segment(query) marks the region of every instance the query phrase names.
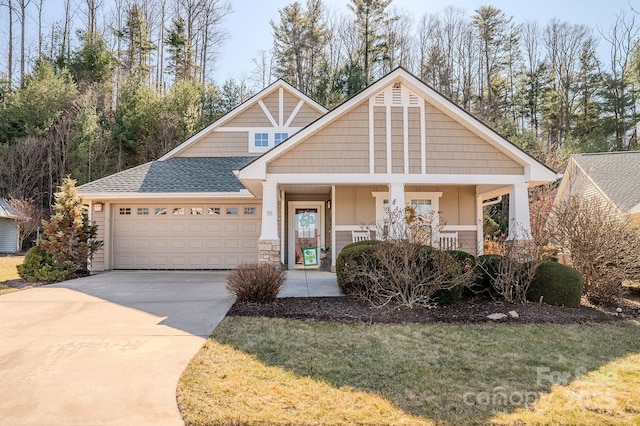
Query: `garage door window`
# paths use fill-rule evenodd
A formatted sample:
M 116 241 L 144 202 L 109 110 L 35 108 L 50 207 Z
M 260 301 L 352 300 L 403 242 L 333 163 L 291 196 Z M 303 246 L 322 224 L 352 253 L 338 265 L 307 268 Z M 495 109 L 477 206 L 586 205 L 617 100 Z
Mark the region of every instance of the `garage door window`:
M 131 215 L 131 208 L 120 208 L 119 210 L 119 214 L 122 215 Z
M 161 207 L 156 207 L 154 211 L 154 212 L 156 216 L 163 215 L 167 215 L 167 208 Z
M 174 215 L 178 215 L 182 216 L 185 215 L 185 208 L 183 207 L 175 207 L 177 208 L 173 208 L 172 213 Z
M 256 208 L 254 207 L 245 207 L 244 210 L 244 215 L 255 215 L 256 213 Z
M 229 215 L 238 215 L 238 208 L 236 207 L 227 207 L 226 210 L 226 214 Z
M 219 207 L 209 207 L 208 210 L 208 214 L 211 215 L 220 215 L 221 211 Z
M 203 209 L 200 207 L 192 207 L 190 210 L 190 214 L 192 215 L 201 216 L 203 213 Z
M 143 208 L 137 208 L 137 215 L 149 215 L 149 209 L 145 207 Z

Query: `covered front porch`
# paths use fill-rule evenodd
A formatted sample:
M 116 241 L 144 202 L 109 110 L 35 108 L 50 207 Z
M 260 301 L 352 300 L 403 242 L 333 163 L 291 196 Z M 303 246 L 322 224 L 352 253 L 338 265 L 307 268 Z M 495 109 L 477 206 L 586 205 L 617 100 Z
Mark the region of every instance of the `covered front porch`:
M 429 220 L 431 245 L 446 250 L 461 250 L 477 255 L 483 254 L 483 206 L 500 195 L 510 194 L 510 236 L 521 238 L 530 234 L 528 193 L 526 184 L 505 186 L 464 184 L 432 185 L 396 183 L 378 184 L 295 184 L 264 181 L 262 185 L 262 225 L 259 243 L 259 261 L 281 262 L 288 269 L 319 269 L 334 270 L 337 256 L 342 248 L 360 238 L 369 239 L 380 238 L 375 233 L 384 228 L 387 218 L 384 214 L 392 208 L 411 206 L 416 212 Z

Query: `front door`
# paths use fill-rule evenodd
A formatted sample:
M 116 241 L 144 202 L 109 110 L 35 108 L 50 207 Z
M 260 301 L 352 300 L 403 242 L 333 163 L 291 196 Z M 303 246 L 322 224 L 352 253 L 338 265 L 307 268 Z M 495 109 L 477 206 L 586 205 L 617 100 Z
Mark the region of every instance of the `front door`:
M 305 267 L 305 253 L 307 257 L 306 267 L 312 268 L 317 266 L 317 262 L 313 258 L 319 259 L 320 254 L 320 250 L 323 246 L 324 242 L 323 202 L 316 203 L 300 202 L 289 202 L 289 269 Z M 314 250 L 304 250 L 306 249 L 316 249 Z

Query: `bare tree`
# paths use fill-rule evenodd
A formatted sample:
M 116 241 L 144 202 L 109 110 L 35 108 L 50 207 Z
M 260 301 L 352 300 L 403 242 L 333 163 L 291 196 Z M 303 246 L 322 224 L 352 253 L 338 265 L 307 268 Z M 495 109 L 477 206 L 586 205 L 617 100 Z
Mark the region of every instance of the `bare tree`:
M 8 203 L 26 216 L 18 220 L 18 246 L 20 250 L 23 248 L 24 242 L 28 237 L 35 233 L 40 229 L 41 223 L 45 216 L 43 210 L 35 199 L 14 198 L 12 196 L 8 201 Z
M 256 89 L 262 89 L 271 83 L 273 70 L 273 57 L 269 51 L 265 50 L 259 50 L 252 60 L 254 67 L 251 75 L 251 79 L 254 83 Z
M 8 48 L 7 71 L 7 77 L 11 88 L 13 77 L 13 11 L 13 0 L 7 0 L 6 5 L 8 9 Z

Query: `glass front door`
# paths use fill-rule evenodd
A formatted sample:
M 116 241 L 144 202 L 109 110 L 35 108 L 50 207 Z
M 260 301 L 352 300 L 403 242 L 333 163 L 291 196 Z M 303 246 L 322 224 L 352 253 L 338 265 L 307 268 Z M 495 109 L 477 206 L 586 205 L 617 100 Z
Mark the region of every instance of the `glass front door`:
M 319 208 L 294 208 L 294 239 L 295 261 L 295 266 L 304 266 L 304 248 L 314 247 L 319 250 L 320 223 L 319 216 Z

